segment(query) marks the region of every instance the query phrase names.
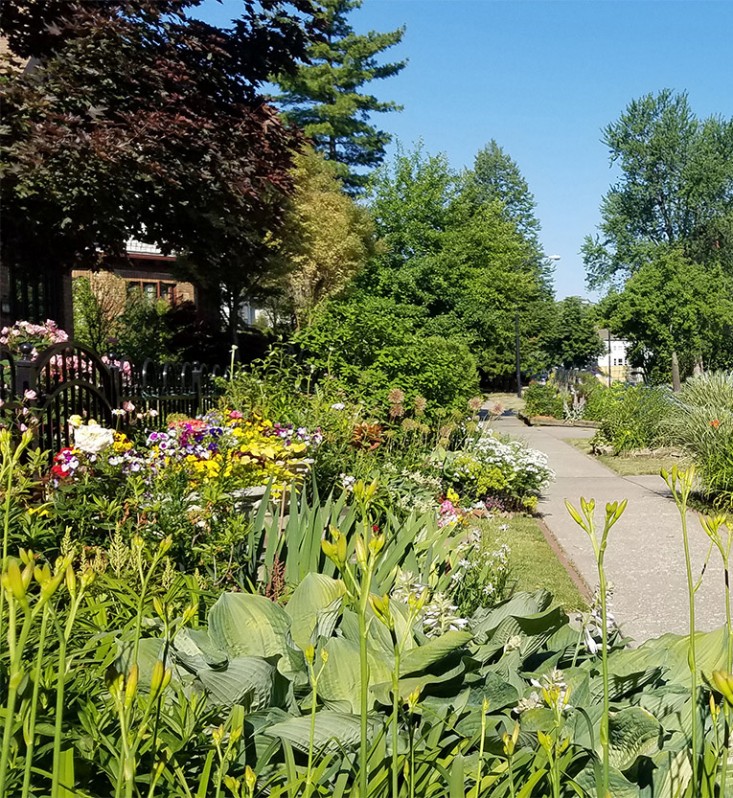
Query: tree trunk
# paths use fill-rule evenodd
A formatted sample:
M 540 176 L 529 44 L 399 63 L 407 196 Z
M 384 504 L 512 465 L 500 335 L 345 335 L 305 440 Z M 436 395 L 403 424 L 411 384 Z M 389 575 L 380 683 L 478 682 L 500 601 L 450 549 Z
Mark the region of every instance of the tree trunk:
M 672 387 L 674 392 L 679 392 L 681 388 L 681 385 L 678 356 L 676 350 L 673 349 L 671 359 Z

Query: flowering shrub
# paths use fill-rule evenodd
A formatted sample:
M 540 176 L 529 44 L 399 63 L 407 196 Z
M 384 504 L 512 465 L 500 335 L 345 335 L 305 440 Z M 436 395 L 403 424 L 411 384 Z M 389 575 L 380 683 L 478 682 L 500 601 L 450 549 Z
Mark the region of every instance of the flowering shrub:
M 497 497 L 512 500 L 520 507 L 534 508 L 538 496 L 554 477 L 544 453 L 529 448 L 519 441 L 501 439 L 490 431 L 468 443 L 466 448 L 455 452 L 447 452 L 443 466 L 445 479 L 459 492 L 480 501 Z
M 21 345 L 30 343 L 33 347 L 31 354 L 32 359 L 36 358 L 40 351 L 55 344 L 68 341 L 68 336 L 66 332 L 58 328 L 57 324 L 52 320 L 48 320 L 43 324 L 37 325 L 27 321 L 19 321 L 10 327 L 5 327 L 0 330 L 0 345 L 4 345 L 15 355 L 21 354 Z

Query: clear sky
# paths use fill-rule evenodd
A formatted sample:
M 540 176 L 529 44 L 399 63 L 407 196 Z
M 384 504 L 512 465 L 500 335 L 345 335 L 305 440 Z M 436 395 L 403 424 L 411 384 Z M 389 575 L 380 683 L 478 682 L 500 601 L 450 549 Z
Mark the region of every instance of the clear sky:
M 403 112 L 379 116 L 378 123 L 407 146 L 422 137 L 429 152 L 445 152 L 455 168 L 470 166 L 477 151 L 493 137 L 517 162 L 535 196 L 546 254 L 562 256 L 554 271 L 557 297 L 585 293 L 585 274 L 579 251 L 584 235 L 593 233 L 599 221 L 599 202 L 615 177 L 600 135 L 603 127 L 618 117 L 631 99 L 665 88 L 688 92 L 692 108 L 699 116 L 720 115 L 733 118 L 733 0 L 365 0 L 349 19 L 357 32 L 407 27 L 403 42 L 387 52 L 390 60 L 408 58 L 408 66 L 397 76 L 372 85 L 376 96 L 403 104 Z M 200 16 L 221 24 L 236 14 L 240 0 L 206 0 Z

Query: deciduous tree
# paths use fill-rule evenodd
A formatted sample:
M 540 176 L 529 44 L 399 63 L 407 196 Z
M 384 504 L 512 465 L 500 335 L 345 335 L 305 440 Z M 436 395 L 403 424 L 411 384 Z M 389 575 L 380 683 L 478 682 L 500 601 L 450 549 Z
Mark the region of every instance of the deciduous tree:
M 570 296 L 556 303 L 554 324 L 548 342 L 548 349 L 554 365 L 559 365 L 567 369 L 584 369 L 604 351 L 604 346 L 598 334 L 594 309 L 587 301 L 577 296 Z
M 651 260 L 639 268 L 627 281 L 622 291 L 611 292 L 601 305 L 601 310 L 614 332 L 631 342 L 630 358 L 633 364 L 643 369 L 650 381 L 663 382 L 670 379 L 673 354 L 677 354 L 683 375 L 691 373 L 696 366 L 707 368 L 731 368 L 733 360 L 733 280 L 719 264 L 698 264 L 686 258 L 679 248 L 662 250 Z
M 620 178 L 603 199 L 601 206 L 602 221 L 599 236 L 586 238 L 582 249 L 591 287 L 633 274 L 652 259 L 661 247 L 680 246 L 684 254 L 699 263 L 721 263 L 729 269 L 733 266 L 733 121 L 716 117 L 700 120 L 692 112 L 686 95 L 666 90 L 632 101 L 622 115 L 604 130 L 604 141 L 609 148 L 611 162 L 620 168 Z
M 540 251 L 540 247 L 538 238 L 541 227 L 536 214 L 536 202 L 527 182 L 516 163 L 493 138 L 475 157 L 473 169 L 468 173 L 468 182 L 475 192 L 477 203 L 483 203 L 493 200 L 502 201 L 507 218 L 514 222 L 519 232 Z
M 278 246 L 290 269 L 286 278 L 286 289 L 298 324 L 306 320 L 314 308 L 326 298 L 339 292 L 365 264 L 373 249 L 373 226 L 369 212 L 345 193 L 333 165 L 308 147 L 295 158 L 295 189 Z
M 270 73 L 288 70 L 305 52 L 314 12 L 309 0 L 243 0 L 243 15 L 224 30 L 192 18 L 189 13 L 201 0 L 114 0 L 110 1 L 18 0 L 4 9 L 0 28 L 17 54 L 33 59 L 26 71 L 19 71 L 6 60 L 2 78 L 4 126 L 0 143 L 3 214 L 2 261 L 30 269 L 52 264 L 59 269 L 81 261 L 97 263 L 101 254 L 123 254 L 126 240 L 132 236 L 157 244 L 164 252 L 177 251 L 196 267 L 196 275 L 215 295 L 225 285 L 234 307 L 257 275 L 268 268 L 266 239 L 282 224 L 286 199 L 292 189 L 291 160 L 300 139 L 263 100 L 260 87 Z

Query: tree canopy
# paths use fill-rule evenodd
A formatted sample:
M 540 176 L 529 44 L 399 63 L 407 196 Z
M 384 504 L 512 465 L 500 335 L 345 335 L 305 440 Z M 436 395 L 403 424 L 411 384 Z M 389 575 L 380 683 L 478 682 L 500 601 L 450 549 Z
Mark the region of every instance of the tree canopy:
M 275 79 L 281 90 L 278 100 L 286 110 L 287 118 L 293 121 L 328 159 L 342 165 L 341 176 L 351 192 L 362 190 L 368 179 L 366 171 L 382 163 L 391 136 L 371 123 L 371 114 L 402 110 L 395 102 L 383 101 L 361 90 L 369 83 L 396 75 L 405 65 L 405 61 L 380 63 L 379 55 L 402 40 L 404 28 L 385 33 L 373 32 L 356 34 L 347 19 L 348 14 L 361 6 L 363 0 L 322 0 L 319 21 L 325 35 L 308 48 L 308 63 L 302 65 L 294 72 L 277 74 Z
M 650 261 L 644 264 L 627 281 L 622 290 L 611 292 L 601 304 L 601 311 L 615 332 L 631 342 L 630 357 L 632 364 L 643 369 L 648 379 L 654 382 L 669 381 L 672 353 L 678 354 L 682 374 L 691 374 L 695 367 L 714 368 L 731 367 L 733 356 L 733 278 L 718 264 L 701 265 L 687 258 L 679 247 L 659 251 Z
M 525 239 L 533 244 L 540 250 L 538 239 L 541 226 L 536 215 L 536 203 L 527 183 L 517 164 L 493 138 L 475 157 L 473 169 L 469 174 L 470 183 L 476 193 L 476 199 L 480 204 L 496 199 L 503 203 L 506 216 L 515 224 L 518 231 Z
M 595 310 L 589 302 L 576 295 L 557 301 L 551 333 L 548 337 L 548 349 L 554 365 L 559 365 L 566 369 L 585 369 L 605 350 L 597 330 Z
M 680 246 L 684 254 L 700 263 L 715 262 L 733 268 L 733 121 L 715 117 L 700 119 L 692 112 L 686 95 L 665 90 L 655 94 L 648 94 L 630 103 L 622 115 L 604 130 L 604 141 L 609 148 L 611 162 L 620 168 L 619 180 L 604 197 L 601 206 L 602 221 L 599 235 L 585 238 L 583 252 L 590 287 L 595 287 L 632 275 L 654 257 L 659 247 Z
M 315 307 L 326 298 L 339 292 L 365 264 L 374 247 L 372 222 L 369 212 L 345 194 L 333 164 L 311 149 L 307 148 L 296 157 L 294 171 L 295 189 L 277 246 L 287 262 L 286 294 L 298 325 L 306 320 Z
M 132 236 L 157 244 L 164 252 L 177 251 L 196 267 L 199 278 L 215 292 L 227 283 L 235 300 L 267 261 L 267 239 L 282 223 L 288 194 L 292 191 L 291 159 L 301 140 L 264 101 L 260 89 L 269 74 L 290 70 L 304 54 L 315 25 L 311 0 L 244 0 L 242 16 L 225 29 L 206 24 L 188 14 L 201 0 L 114 0 L 110 2 L 75 2 L 71 0 L 20 0 L 3 9 L 0 27 L 15 54 L 32 60 L 23 71 L 6 56 L 2 75 L 4 127 L 0 147 L 3 211 L 2 262 L 33 268 L 41 264 L 99 263 L 100 254 L 123 254 L 126 240 Z
M 360 290 L 425 310 L 424 333 L 460 337 L 470 345 L 484 374 L 490 379 L 501 380 L 514 372 L 514 315 L 520 314 L 522 357 L 528 372 L 538 371 L 545 366 L 544 335 L 551 318 L 552 292 L 533 243 L 521 234 L 514 220 L 507 216 L 505 203 L 495 196 L 478 203 L 470 181 L 452 171 L 444 155 L 428 155 L 420 145 L 411 151 L 398 150 L 392 162 L 379 169 L 373 181 L 370 203 L 380 244 L 379 251 L 356 280 Z

